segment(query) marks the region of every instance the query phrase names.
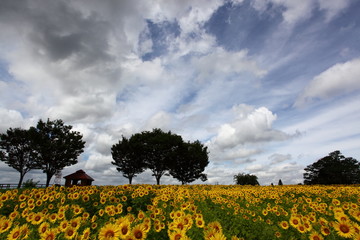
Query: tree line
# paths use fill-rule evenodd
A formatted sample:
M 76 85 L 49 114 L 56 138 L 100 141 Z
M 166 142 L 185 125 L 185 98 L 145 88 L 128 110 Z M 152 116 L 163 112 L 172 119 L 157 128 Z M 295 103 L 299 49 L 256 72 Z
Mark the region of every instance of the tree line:
M 303 174 L 304 180 L 304 185 L 331 185 L 340 184 L 344 185 L 355 184 L 360 184 L 360 162 L 355 159 L 351 157 L 346 157 L 338 150 L 337 150 L 330 153 L 326 156 L 309 165 L 304 169 L 305 173 Z M 234 182 L 239 185 L 259 185 L 256 175 L 240 173 L 234 176 Z M 278 185 L 283 185 L 283 184 L 280 178 Z
M 51 178 L 55 175 L 56 172 L 63 169 L 63 168 L 77 163 L 77 158 L 83 151 L 85 143 L 82 139 L 82 135 L 76 131 L 72 131 L 72 126 L 63 124 L 65 123 L 61 120 L 50 121 L 49 118 L 46 122 L 40 119 L 35 127 L 30 127 L 29 129 L 13 128 L 8 129 L 5 133 L 0 134 L 0 160 L 16 170 L 20 173 L 18 188 L 20 188 L 24 177 L 26 173 L 33 169 L 41 169 L 46 175 L 46 186 L 49 186 Z
M 168 132 L 164 132 L 160 129 L 153 129 L 153 131 L 146 131 L 132 135 L 130 138 L 123 137 L 118 143 L 113 145 L 111 149 L 112 156 L 114 160 L 112 164 L 116 166 L 117 171 L 122 172 L 124 177 L 128 179 L 131 185 L 132 179 L 147 169 L 150 169 L 155 177 L 157 184 L 160 184 L 160 180 L 163 175 L 171 175 L 183 184 L 192 182 L 199 178 L 204 181 L 207 180 L 206 174 L 202 173 L 209 162 L 207 147 L 203 146 L 199 141 L 189 142 L 184 142 L 181 136 Z M 61 119 L 52 121 L 48 119 L 46 122 L 40 119 L 35 127 L 30 127 L 29 129 L 13 128 L 9 128 L 5 133 L 0 133 L 0 160 L 19 172 L 20 176 L 17 188 L 21 187 L 25 174 L 34 169 L 41 169 L 46 175 L 46 186 L 49 186 L 51 179 L 57 171 L 61 171 L 64 167 L 76 164 L 78 162 L 77 158 L 83 151 L 85 144 L 80 133 L 76 131 L 72 131 L 72 125 L 65 125 Z
M 128 179 L 131 184 L 134 177 L 148 169 L 152 172 L 157 184 L 160 184 L 161 177 L 165 175 L 172 176 L 183 184 L 190 183 L 198 179 L 206 181 L 207 177 L 204 171 L 209 162 L 207 148 L 197 140 L 193 142 L 185 142 L 182 137 L 171 132 L 164 132 L 160 129 L 155 129 L 134 134 L 129 138 L 122 136 L 118 143 L 112 145 L 111 152 L 113 160 L 111 163 L 116 166 L 117 171 L 122 173 L 124 177 Z M 18 187 L 21 187 L 25 174 L 34 169 L 41 169 L 46 175 L 46 186 L 49 186 L 50 181 L 57 171 L 61 171 L 64 167 L 76 164 L 78 156 L 82 153 L 85 144 L 80 133 L 72 130 L 72 125 L 65 125 L 61 119 L 44 121 L 40 119 L 36 126 L 28 129 L 10 128 L 4 133 L 0 133 L 0 160 L 16 170 L 20 173 Z M 337 150 L 309 165 L 304 170 L 304 184 L 360 184 L 360 163 L 354 158 L 344 156 Z M 250 174 L 240 173 L 234 176 L 234 184 L 247 185 L 259 185 L 257 176 Z M 278 185 L 283 185 L 280 179 Z

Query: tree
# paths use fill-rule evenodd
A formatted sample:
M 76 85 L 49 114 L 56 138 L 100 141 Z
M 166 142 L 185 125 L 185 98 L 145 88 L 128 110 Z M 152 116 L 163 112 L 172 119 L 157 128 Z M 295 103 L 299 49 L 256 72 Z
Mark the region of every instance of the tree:
M 169 169 L 169 173 L 175 178 L 184 184 L 192 182 L 195 180 L 200 178 L 203 182 L 207 180 L 207 176 L 203 172 L 205 168 L 209 163 L 208 156 L 207 147 L 204 147 L 198 140 L 192 143 L 188 142 L 186 143 L 182 143 L 176 152 L 172 162 L 170 162 Z
M 257 176 L 249 174 L 242 173 L 238 173 L 240 174 L 234 175 L 234 178 L 235 184 L 242 185 L 259 185 L 258 179 Z
M 34 137 L 33 146 L 37 153 L 36 163 L 38 168 L 43 170 L 47 177 L 46 186 L 48 186 L 52 177 L 57 171 L 62 169 L 67 166 L 73 165 L 77 163 L 77 158 L 83 151 L 85 142 L 82 140 L 82 136 L 79 132 L 71 131 L 72 127 L 71 125 L 65 125 L 61 119 L 51 121 L 48 118 L 47 122 L 39 120 L 36 127 L 31 127 L 30 130 Z
M 281 179 L 279 179 L 278 185 L 280 186 L 284 185 L 283 184 Z
M 8 165 L 16 170 L 20 173 L 20 178 L 18 184 L 18 188 L 20 188 L 22 184 L 24 176 L 28 172 L 32 169 L 36 168 L 36 165 L 34 161 L 35 153 L 32 148 L 31 143 L 30 131 L 19 128 L 13 129 L 9 128 L 6 133 L 0 134 L 0 160 L 5 162 Z
M 360 163 L 355 159 L 351 157 L 344 157 L 339 150 L 329 153 L 329 155 L 322 158 L 310 165 L 305 168 L 304 179 L 304 184 L 360 184 Z
M 145 131 L 141 133 L 138 133 L 133 136 L 137 141 L 142 142 L 142 144 L 138 152 L 141 155 L 145 162 L 146 167 L 150 169 L 155 177 L 158 185 L 160 184 L 160 179 L 169 169 L 170 162 L 173 160 L 174 154 L 182 143 L 183 141 L 180 135 L 172 134 L 171 131 L 166 133 L 159 129 L 153 129 L 153 131 Z
M 145 169 L 145 163 L 142 158 L 138 151 L 141 147 L 141 142 L 137 141 L 137 140 L 134 136 L 129 139 L 125 138 L 127 137 L 123 137 L 118 143 L 113 145 L 111 149 L 112 153 L 112 158 L 115 160 L 110 163 L 117 166 L 117 171 L 122 172 L 124 177 L 129 179 L 129 184 L 132 184 L 132 179 L 138 174 L 143 172 Z

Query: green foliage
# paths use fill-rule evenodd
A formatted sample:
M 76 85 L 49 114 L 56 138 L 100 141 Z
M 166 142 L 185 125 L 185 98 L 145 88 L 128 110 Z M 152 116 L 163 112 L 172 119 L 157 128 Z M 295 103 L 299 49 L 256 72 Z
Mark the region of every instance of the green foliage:
M 137 176 L 137 174 L 142 173 L 145 169 L 145 163 L 142 157 L 138 152 L 138 150 L 141 146 L 141 141 L 134 137 L 127 139 L 126 137 L 122 137 L 122 139 L 118 143 L 113 145 L 111 149 L 112 153 L 112 158 L 115 160 L 110 163 L 117 166 L 117 171 L 122 172 L 124 177 L 129 179 L 129 184 L 133 183 L 132 182 L 132 178 Z
M 24 177 L 27 172 L 28 172 L 32 169 L 36 168 L 36 163 L 35 165 L 34 158 L 36 157 L 36 153 L 33 149 L 31 144 L 32 140 L 31 136 L 29 131 L 19 128 L 9 128 L 6 133 L 0 134 L 0 160 L 4 162 L 9 166 L 16 170 L 20 173 L 20 177 L 18 185 L 19 189 L 21 185 Z
M 33 179 L 29 179 L 25 181 L 22 185 L 23 188 L 35 188 L 36 186 L 39 182 L 40 181 L 34 182 Z
M 179 147 L 183 141 L 180 135 L 173 134 L 170 132 L 164 132 L 160 129 L 153 129 L 153 131 L 145 131 L 139 134 L 135 134 L 134 136 L 137 140 L 142 142 L 142 146 L 140 149 L 140 153 L 142 157 L 145 161 L 146 167 L 151 170 L 156 179 L 158 185 L 160 183 L 160 179 L 167 171 L 171 162 L 176 154 Z
M 73 165 L 77 163 L 77 158 L 83 151 L 85 142 L 82 140 L 82 136 L 79 132 L 71 131 L 72 127 L 71 125 L 65 125 L 61 119 L 51 121 L 49 119 L 45 122 L 40 119 L 36 127 L 31 127 L 30 130 L 33 137 L 33 147 L 37 153 L 36 162 L 38 168 L 43 170 L 43 172 L 47 174 L 46 186 L 48 186 L 52 177 L 57 171 L 62 169 L 67 166 Z
M 257 176 L 249 174 L 242 173 L 238 173 L 240 174 L 234 175 L 234 178 L 235 184 L 242 185 L 259 185 L 258 179 Z
M 345 158 L 340 151 L 335 151 L 328 154 L 329 155 L 320 159 L 314 163 L 308 166 L 303 170 L 307 171 L 304 174 L 304 184 L 360 184 L 360 163 L 356 159 L 349 157 Z
M 203 172 L 208 163 L 207 147 L 205 147 L 198 141 L 185 143 L 181 136 L 168 132 L 164 132 L 160 129 L 153 129 L 153 131 L 145 131 L 133 135 L 128 139 L 124 137 L 116 144 L 112 145 L 112 156 L 114 160 L 112 164 L 117 166 L 117 170 L 123 173 L 123 176 L 129 179 L 131 185 L 132 178 L 146 169 L 150 169 L 155 177 L 159 185 L 161 177 L 168 173 L 183 183 L 183 184 L 191 182 L 199 178 L 204 181 L 208 179 Z
M 188 142 L 186 143 L 182 143 L 179 147 L 174 157 L 174 161 L 170 162 L 169 167 L 169 172 L 171 176 L 172 176 L 184 184 L 192 182 L 199 178 L 203 181 L 207 180 L 206 174 L 202 173 L 205 169 L 209 162 L 208 157 L 207 147 L 204 147 L 198 140 L 192 143 Z

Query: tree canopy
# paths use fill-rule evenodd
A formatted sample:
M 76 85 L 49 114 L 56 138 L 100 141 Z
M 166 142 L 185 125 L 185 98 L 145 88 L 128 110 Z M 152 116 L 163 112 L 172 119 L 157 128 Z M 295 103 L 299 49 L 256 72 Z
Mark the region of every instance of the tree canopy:
M 360 163 L 355 159 L 351 157 L 344 157 L 339 150 L 329 153 L 329 155 L 322 158 L 310 165 L 305 168 L 304 179 L 304 184 L 360 184 Z
M 242 185 L 259 185 L 258 178 L 256 175 L 242 173 L 238 173 L 240 174 L 234 175 L 234 178 L 235 184 Z
M 36 160 L 37 168 L 42 169 L 45 174 L 47 175 L 46 186 L 48 186 L 52 177 L 58 170 L 62 170 L 63 168 L 77 163 L 77 158 L 83 151 L 85 143 L 82 139 L 82 136 L 79 132 L 71 131 L 72 127 L 71 125 L 65 125 L 61 119 L 50 121 L 49 118 L 46 122 L 39 120 L 36 127 L 31 127 L 30 130 L 33 137 L 33 148 L 37 153 Z
M 113 161 L 111 163 L 117 166 L 117 171 L 122 172 L 124 177 L 129 179 L 129 184 L 133 183 L 132 180 L 138 174 L 143 172 L 145 169 L 145 163 L 142 157 L 138 152 L 141 147 L 141 142 L 137 141 L 137 138 L 133 137 L 129 139 L 125 137 L 121 137 L 123 138 L 118 143 L 113 145 L 111 149 Z
M 20 188 L 22 184 L 24 176 L 28 172 L 32 169 L 36 168 L 36 164 L 34 158 L 36 155 L 31 145 L 32 140 L 29 131 L 24 129 L 18 128 L 9 128 L 6 133 L 0 134 L 0 160 L 5 162 L 8 165 L 16 170 L 20 173 L 20 178 L 18 184 L 18 188 Z
M 207 147 L 204 147 L 198 140 L 192 143 L 188 142 L 186 143 L 182 143 L 179 148 L 174 157 L 174 161 L 171 161 L 169 167 L 169 172 L 171 176 L 172 176 L 184 184 L 192 182 L 199 178 L 203 181 L 207 181 L 207 176 L 203 172 L 208 164 L 208 156 Z
M 160 180 L 162 176 L 168 173 L 183 183 L 183 184 L 191 182 L 199 178 L 205 181 L 207 176 L 202 173 L 208 164 L 207 148 L 202 146 L 199 141 L 185 143 L 181 136 L 168 132 L 164 132 L 160 129 L 154 129 L 151 131 L 144 131 L 133 135 L 128 139 L 123 136 L 122 140 L 112 146 L 112 155 L 114 160 L 112 164 L 116 165 L 118 171 L 123 173 L 123 176 L 129 179 L 130 184 L 133 177 L 147 169 L 151 170 L 156 180 L 157 184 L 160 184 Z

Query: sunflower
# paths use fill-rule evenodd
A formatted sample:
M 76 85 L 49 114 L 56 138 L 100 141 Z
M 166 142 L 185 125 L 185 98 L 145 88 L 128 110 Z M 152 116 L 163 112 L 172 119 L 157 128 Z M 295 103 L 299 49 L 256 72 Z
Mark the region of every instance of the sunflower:
M 281 221 L 279 224 L 279 226 L 283 229 L 288 229 L 289 227 L 289 223 L 286 221 Z
M 216 232 L 215 231 L 214 235 L 209 238 L 209 240 L 226 240 L 226 237 L 222 234 L 224 233 Z
M 77 232 L 76 229 L 70 226 L 66 228 L 64 232 L 64 235 L 66 239 L 72 239 L 76 237 L 77 236 Z
M 360 240 L 360 234 L 356 234 L 353 239 L 354 240 Z
M 213 235 L 214 237 L 215 232 L 216 233 L 214 229 L 206 229 L 204 232 L 204 238 L 205 240 L 209 240 Z
M 305 233 L 307 231 L 306 227 L 302 224 L 298 224 L 300 225 L 297 225 L 296 229 L 301 233 Z
M 203 219 L 201 218 L 196 218 L 195 221 L 196 226 L 199 228 L 203 228 L 205 225 L 205 223 Z
M 28 224 L 24 224 L 20 226 L 20 231 L 22 239 L 27 239 L 29 235 L 31 232 L 28 226 Z
M 124 220 L 121 222 L 119 226 L 120 230 L 120 237 L 123 238 L 124 238 L 130 234 L 131 229 L 130 224 L 131 224 L 130 221 L 128 221 L 125 217 Z
M 19 226 L 17 226 L 13 228 L 10 232 L 7 237 L 7 240 L 11 240 L 20 239 L 21 235 L 21 230 Z
M 146 239 L 147 232 L 145 230 L 143 225 L 139 224 L 140 225 L 137 225 L 132 229 L 131 234 L 134 238 L 134 239 L 138 240 L 142 240 Z
M 351 219 L 343 212 L 337 212 L 334 214 L 334 218 L 338 221 L 340 222 L 341 221 L 348 221 Z
M 326 226 L 321 226 L 321 229 L 320 230 L 322 235 L 326 236 L 330 234 L 330 228 Z
M 40 235 L 45 232 L 46 232 L 46 230 L 50 228 L 50 224 L 48 222 L 44 222 L 42 223 L 41 223 L 38 229 L 38 231 Z
M 337 222 L 333 223 L 333 226 L 339 236 L 346 238 L 351 238 L 354 234 L 355 236 L 355 229 L 351 224 L 350 222 L 346 221 L 339 221 L 341 222 Z
M 65 231 L 68 227 L 69 226 L 69 222 L 66 220 L 62 220 L 64 221 L 60 222 L 59 229 L 60 231 L 65 232 Z
M 291 226 L 294 226 L 292 227 L 297 228 L 300 223 L 300 218 L 296 216 L 293 215 L 291 216 L 289 221 Z
M 33 216 L 31 223 L 34 225 L 38 225 L 44 220 L 45 216 L 42 212 L 37 212 L 39 213 L 35 213 Z
M 80 240 L 86 240 L 90 239 L 90 235 L 91 231 L 89 227 L 85 229 L 84 230 L 81 236 L 80 235 Z
M 77 230 L 79 229 L 81 225 L 80 222 L 81 224 L 81 219 L 82 219 L 81 217 L 77 217 L 77 218 L 72 219 L 69 221 L 69 225 L 76 230 Z
M 217 221 L 213 221 L 215 222 L 211 222 L 207 225 L 208 229 L 214 229 L 215 232 L 219 232 L 222 233 L 222 228 L 221 224 Z
M 323 240 L 323 238 L 320 234 L 315 231 L 311 232 L 311 233 L 309 237 L 310 240 Z
M 48 218 L 51 223 L 55 223 L 56 222 L 58 218 L 58 214 L 56 213 L 51 213 L 48 217 Z
M 140 224 L 142 225 L 144 230 L 146 233 L 150 231 L 151 226 L 151 222 L 146 222 L 144 221 Z
M 309 221 L 305 221 L 307 222 L 303 222 L 305 223 L 303 224 L 306 230 L 306 232 L 307 232 L 311 231 L 313 227 L 311 223 Z
M 0 225 L 0 233 L 2 233 L 7 231 L 11 228 L 12 224 L 12 221 L 5 218 L 3 218 L 2 220 L 1 218 Z
M 349 212 L 352 217 L 356 219 L 356 220 L 360 222 L 360 210 L 350 210 Z
M 41 239 L 48 240 L 54 240 L 58 237 L 57 236 L 58 231 L 55 229 L 48 228 L 45 232 L 40 235 L 41 237 Z
M 328 225 L 328 221 L 322 217 L 320 217 L 318 221 L 319 224 L 323 226 L 327 226 Z
M 105 225 L 100 229 L 98 237 L 99 240 L 114 240 L 119 239 L 120 235 L 120 230 L 119 226 L 110 223 Z
M 180 240 L 185 239 L 183 238 L 187 235 L 185 235 L 185 231 L 170 231 L 168 232 L 169 240 Z

